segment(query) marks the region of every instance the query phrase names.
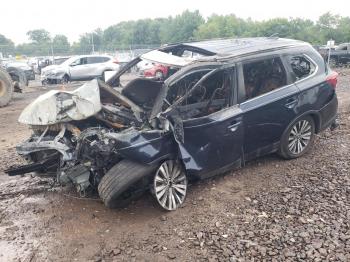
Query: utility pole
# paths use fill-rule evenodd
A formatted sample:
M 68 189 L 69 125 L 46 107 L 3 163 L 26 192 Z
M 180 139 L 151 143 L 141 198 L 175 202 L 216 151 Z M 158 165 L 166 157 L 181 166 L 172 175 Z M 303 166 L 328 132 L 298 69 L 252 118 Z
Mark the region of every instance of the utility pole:
M 54 59 L 53 45 L 53 41 L 51 41 L 51 53 L 52 57 L 52 61 L 53 65 L 55 60 Z
M 93 32 L 91 35 L 92 51 L 92 55 L 95 51 L 94 50 L 94 45 Z

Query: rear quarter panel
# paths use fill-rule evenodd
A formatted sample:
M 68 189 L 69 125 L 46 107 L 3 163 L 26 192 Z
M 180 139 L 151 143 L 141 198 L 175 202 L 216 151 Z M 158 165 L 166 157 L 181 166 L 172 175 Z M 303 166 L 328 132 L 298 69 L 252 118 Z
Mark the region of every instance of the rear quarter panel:
M 317 65 L 316 72 L 310 76 L 295 82 L 300 91 L 298 98 L 299 102 L 296 108 L 298 115 L 306 114 L 311 113 L 316 119 L 316 128 L 318 132 L 326 126 L 336 117 L 337 111 L 337 99 L 335 90 L 326 80 L 329 73 L 324 61 L 318 53 L 314 52 L 308 52 L 306 55 Z

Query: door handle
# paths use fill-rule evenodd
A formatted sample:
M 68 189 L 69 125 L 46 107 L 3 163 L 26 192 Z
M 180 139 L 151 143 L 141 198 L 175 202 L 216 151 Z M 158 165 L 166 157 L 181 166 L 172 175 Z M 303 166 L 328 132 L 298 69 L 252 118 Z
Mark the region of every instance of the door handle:
M 296 98 L 291 98 L 287 99 L 285 106 L 285 107 L 290 108 L 290 109 L 295 107 L 298 102 L 298 99 Z
M 241 123 L 241 121 L 237 122 L 236 122 L 227 127 L 231 132 L 235 132 L 238 128 Z

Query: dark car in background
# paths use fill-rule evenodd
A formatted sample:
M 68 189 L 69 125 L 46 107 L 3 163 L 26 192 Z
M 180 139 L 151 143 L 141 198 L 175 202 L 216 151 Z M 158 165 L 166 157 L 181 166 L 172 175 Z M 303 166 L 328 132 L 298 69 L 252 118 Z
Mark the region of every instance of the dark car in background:
M 332 49 L 330 50 L 329 59 L 329 63 L 336 66 L 343 65 L 350 63 L 350 43 L 344 43 L 337 46 L 333 51 Z M 328 58 L 328 52 L 327 55 L 327 60 Z
M 27 87 L 30 80 L 35 80 L 35 74 L 33 68 L 28 65 L 27 63 L 18 61 L 10 61 L 6 63 L 5 63 L 4 67 L 6 68 L 9 73 L 16 71 L 20 71 L 24 73 L 26 78 L 25 83 L 25 84 Z M 20 82 L 20 79 L 16 79 L 16 81 Z
M 286 160 L 302 156 L 311 149 L 316 135 L 335 123 L 338 102 L 336 94 L 337 74 L 328 67 L 319 53 L 307 43 L 295 40 L 274 38 L 247 38 L 218 40 L 169 45 L 142 55 L 131 61 L 105 83 L 95 79 L 73 92 L 63 91 L 52 91 L 38 98 L 22 112 L 19 121 L 32 126 L 36 132 L 30 139 L 17 146 L 18 153 L 33 161 L 28 165 L 7 170 L 11 176 L 37 170 L 44 172 L 50 170 L 55 178 L 62 182 L 71 181 L 82 194 L 89 188 L 95 188 L 107 207 L 122 205 L 149 188 L 160 205 L 164 210 L 175 210 L 184 203 L 188 189 L 188 181 L 207 178 L 244 165 L 249 160 L 276 152 Z M 133 79 L 118 91 L 110 86 L 120 86 L 120 77 L 143 59 L 177 69 L 164 81 L 146 78 Z M 185 52 L 194 52 L 201 56 L 184 57 Z

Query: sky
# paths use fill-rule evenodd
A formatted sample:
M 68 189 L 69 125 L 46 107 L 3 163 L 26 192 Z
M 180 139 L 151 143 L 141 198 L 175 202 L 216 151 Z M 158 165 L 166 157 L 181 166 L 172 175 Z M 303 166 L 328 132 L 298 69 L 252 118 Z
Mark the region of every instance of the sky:
M 9 38 L 17 44 L 24 42 L 28 42 L 26 32 L 30 30 L 43 28 L 49 31 L 52 36 L 59 34 L 63 34 L 67 36 L 70 42 L 77 41 L 80 35 L 86 32 L 90 32 L 97 28 L 105 29 L 109 26 L 122 21 L 133 20 L 144 18 L 152 18 L 174 16 L 182 12 L 187 9 L 193 11 L 198 9 L 203 16 L 207 17 L 214 13 L 217 14 L 233 14 L 243 18 L 251 18 L 259 21 L 277 17 L 296 17 L 307 18 L 316 21 L 320 15 L 329 11 L 334 14 L 338 14 L 344 16 L 350 16 L 350 0 L 334 0 L 330 1 L 314 0 L 242 0 L 174 0 L 170 1 L 164 0 L 100 0 L 96 1 L 86 0 L 2 0 L 0 6 L 0 33 Z

